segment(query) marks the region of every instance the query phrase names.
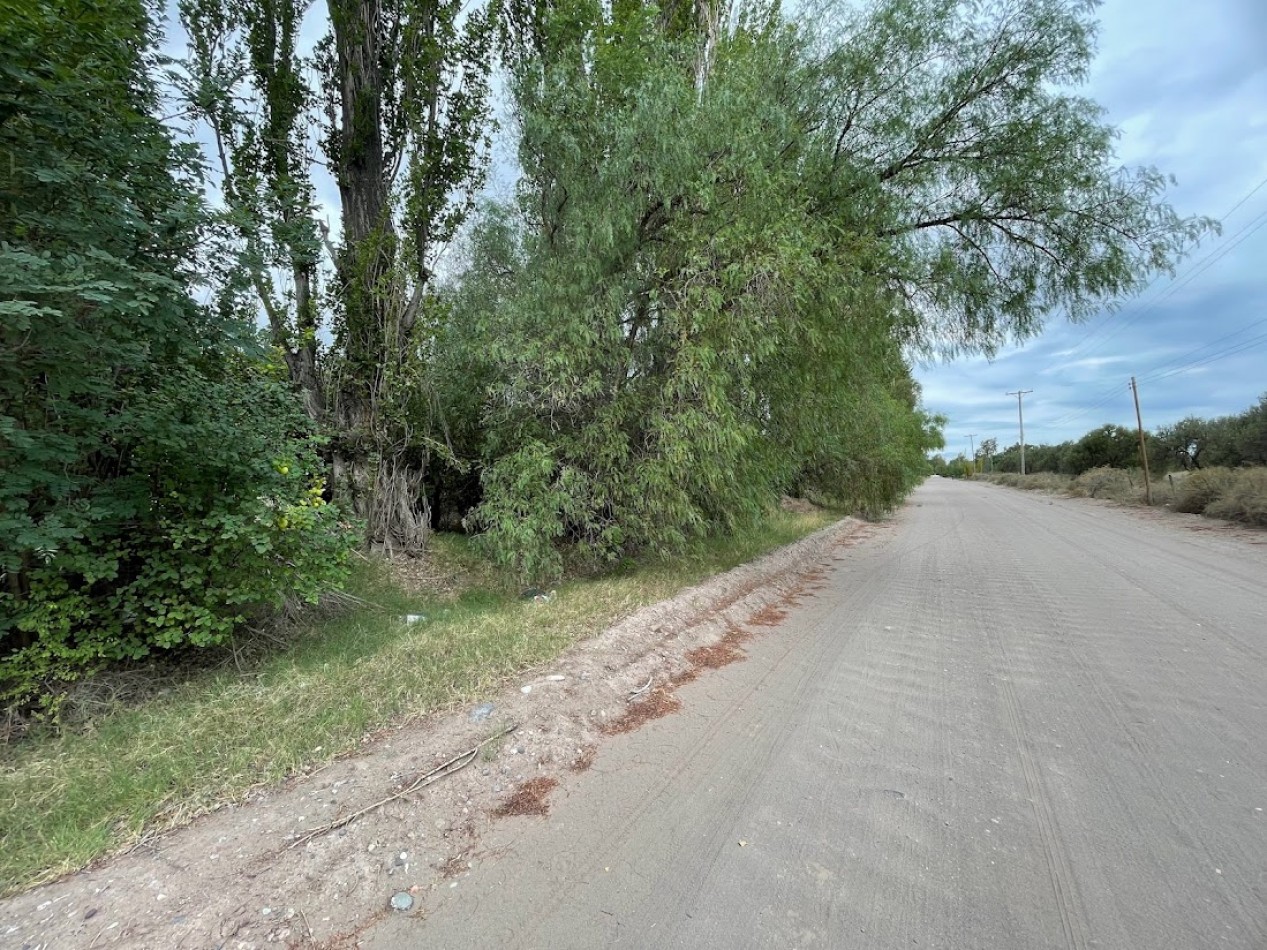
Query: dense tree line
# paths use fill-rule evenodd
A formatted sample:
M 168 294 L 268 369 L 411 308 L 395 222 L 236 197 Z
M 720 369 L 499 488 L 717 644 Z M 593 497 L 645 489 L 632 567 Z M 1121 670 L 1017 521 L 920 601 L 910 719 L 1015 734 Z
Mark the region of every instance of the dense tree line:
M 1155 474 L 1178 471 L 1195 471 L 1207 467 L 1267 466 L 1267 393 L 1242 413 L 1208 419 L 1192 416 L 1145 433 L 1150 469 Z M 1090 431 L 1080 438 L 1057 444 L 1025 445 L 1026 472 L 1049 472 L 1075 477 L 1093 468 L 1106 467 L 1125 469 L 1141 467 L 1138 433 L 1135 429 L 1107 423 Z M 1020 472 L 1020 447 L 1018 443 L 1001 452 L 979 452 L 977 460 L 977 471 Z M 961 467 L 938 456 L 932 465 L 940 475 L 964 466 L 971 470 L 971 460 L 963 458 Z
M 159 57 L 154 11 L 139 0 L 23 0 L 0 16 L 0 400 L 3 689 L 16 696 L 38 677 L 162 647 L 221 640 L 282 595 L 315 593 L 337 576 L 353 524 L 371 548 L 417 553 L 435 523 L 478 531 L 491 554 L 529 578 L 556 575 L 568 547 L 599 561 L 681 543 L 756 518 L 784 491 L 876 512 L 895 505 L 924 472 L 940 423 L 922 410 L 909 363 L 915 355 L 983 351 L 1037 332 L 1053 308 L 1079 317 L 1166 267 L 1210 225 L 1171 211 L 1160 172 L 1118 168 L 1099 107 L 1067 91 L 1085 78 L 1095 38 L 1090 6 L 1079 0 L 878 0 L 790 15 L 773 3 L 503 0 L 467 10 L 458 0 L 329 0 L 323 40 L 300 48 L 301 0 L 181 0 L 178 13 L 190 47 L 175 63 Z M 520 172 L 513 201 L 478 204 L 487 168 L 494 63 L 506 80 Z M 339 189 L 339 222 L 320 221 L 316 195 L 326 172 Z M 457 242 L 461 263 L 440 277 L 439 256 Z

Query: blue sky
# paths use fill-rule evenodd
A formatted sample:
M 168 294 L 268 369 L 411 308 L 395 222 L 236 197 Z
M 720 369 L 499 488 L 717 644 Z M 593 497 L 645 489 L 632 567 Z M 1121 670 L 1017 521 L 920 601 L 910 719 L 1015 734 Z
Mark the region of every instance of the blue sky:
M 1108 422 L 1135 425 L 1128 379 L 1138 377 L 1145 427 L 1154 428 L 1189 415 L 1210 416 L 1236 413 L 1256 402 L 1267 383 L 1267 0 L 1107 0 L 1100 9 L 1100 51 L 1085 93 L 1108 109 L 1107 120 L 1121 131 L 1117 152 L 1123 165 L 1152 165 L 1178 179 L 1169 200 L 1181 213 L 1207 215 L 1224 221 L 1223 236 L 1210 238 L 1177 268 L 1175 279 L 1162 274 L 1139 297 L 1076 327 L 1055 316 L 1041 335 L 988 361 L 979 357 L 917 367 L 927 409 L 947 415 L 946 454 L 969 453 L 969 434 L 998 440 L 1000 449 L 1018 442 L 1016 399 L 1004 393 L 1025 388 L 1025 431 L 1028 444 L 1061 442 Z

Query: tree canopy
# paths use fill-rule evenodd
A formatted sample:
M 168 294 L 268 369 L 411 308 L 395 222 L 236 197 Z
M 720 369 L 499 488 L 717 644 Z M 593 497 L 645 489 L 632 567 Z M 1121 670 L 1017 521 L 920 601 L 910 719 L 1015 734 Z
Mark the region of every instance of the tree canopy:
M 896 505 L 924 474 L 944 421 L 922 409 L 914 359 L 995 348 L 1036 333 L 1053 313 L 1077 319 L 1134 291 L 1212 225 L 1170 209 L 1161 172 L 1118 167 L 1102 109 L 1077 93 L 1094 53 L 1094 5 L 1083 0 L 839 0 L 794 13 L 774 3 L 509 0 L 466 8 L 456 0 L 330 0 L 316 46 L 303 48 L 301 0 L 180 0 L 187 50 L 172 61 L 158 56 L 153 11 L 141 0 L 16 0 L 22 15 L 0 19 L 0 400 L 0 547 L 6 584 L 0 596 L 0 678 L 13 696 L 42 675 L 161 647 L 224 639 L 270 603 L 337 583 L 352 517 L 368 547 L 418 554 L 435 525 L 478 532 L 490 553 L 528 579 L 556 577 L 572 554 L 597 563 L 671 548 L 758 518 L 786 492 L 874 514 Z M 513 199 L 484 201 L 495 68 L 505 82 L 518 165 Z M 318 218 L 323 175 L 338 192 L 337 222 Z M 461 260 L 442 269 L 441 253 L 456 243 Z

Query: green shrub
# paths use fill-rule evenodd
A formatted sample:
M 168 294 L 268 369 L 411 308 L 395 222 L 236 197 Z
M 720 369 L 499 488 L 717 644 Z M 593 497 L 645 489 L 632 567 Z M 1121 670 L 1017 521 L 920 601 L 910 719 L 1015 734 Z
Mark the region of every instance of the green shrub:
M 220 642 L 263 606 L 294 596 L 310 598 L 337 580 L 349 539 L 325 504 L 308 423 L 294 396 L 264 365 L 251 312 L 234 315 L 195 302 L 215 275 L 206 258 L 215 236 L 190 149 L 176 144 L 157 118 L 160 90 L 148 70 L 158 39 L 146 6 L 135 0 L 104 0 L 65 9 L 25 0 L 20 15 L 0 16 L 0 75 L 5 89 L 0 114 L 0 421 L 0 705 L 26 703 L 54 681 L 74 679 L 111 661 L 141 657 L 153 650 Z
M 1255 467 L 1236 470 L 1217 496 L 1205 507 L 1204 514 L 1258 526 L 1267 526 L 1267 468 Z
M 250 372 L 215 381 L 199 374 L 172 371 L 165 385 L 130 402 L 136 437 L 124 445 L 128 461 L 122 476 L 94 486 L 66 510 L 49 512 L 67 533 L 60 543 L 47 542 L 34 556 L 21 549 L 21 521 L 0 518 L 0 553 L 7 563 L 26 561 L 20 582 L 0 592 L 0 703 L 25 702 L 50 684 L 76 679 L 109 662 L 140 659 L 155 650 L 223 643 L 264 608 L 292 599 L 314 601 L 322 591 L 340 584 L 354 536 L 322 498 L 321 463 L 308 442 L 297 437 L 307 426 L 289 390 Z
M 1224 468 L 1208 468 L 1192 472 L 1176 485 L 1173 506 L 1176 511 L 1199 514 L 1205 513 L 1208 506 L 1219 498 L 1234 482 L 1236 475 L 1234 471 Z

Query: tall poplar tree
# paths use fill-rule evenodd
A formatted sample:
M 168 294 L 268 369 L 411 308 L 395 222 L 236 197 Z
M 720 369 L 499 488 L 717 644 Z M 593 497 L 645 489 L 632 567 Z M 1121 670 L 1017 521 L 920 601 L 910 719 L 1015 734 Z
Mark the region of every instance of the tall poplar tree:
M 419 421 L 425 386 L 427 341 L 416 332 L 431 295 L 435 258 L 465 219 L 484 174 L 488 136 L 491 18 L 485 10 L 466 11 L 457 0 L 329 0 L 329 31 L 310 54 L 300 50 L 297 37 L 307 5 L 296 0 L 184 0 L 181 16 L 192 41 L 186 94 L 214 133 L 226 212 L 239 235 L 242 274 L 222 286 L 242 306 L 244 288 L 251 289 L 311 413 L 330 434 L 335 489 L 366 520 L 369 544 L 388 551 L 416 551 L 423 546 L 428 525 L 424 480 L 430 456 L 442 444 Z M 340 195 L 340 227 L 333 234 L 315 219 L 314 186 L 318 167 L 329 169 Z M 316 292 L 321 247 L 328 255 L 325 295 Z M 303 76 L 315 68 L 320 88 L 310 88 Z M 332 343 L 322 351 L 318 333 L 324 326 Z M 312 142 L 308 129 L 323 127 L 320 143 Z

